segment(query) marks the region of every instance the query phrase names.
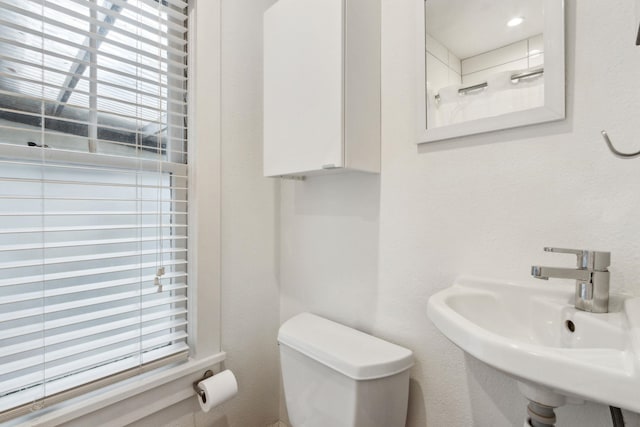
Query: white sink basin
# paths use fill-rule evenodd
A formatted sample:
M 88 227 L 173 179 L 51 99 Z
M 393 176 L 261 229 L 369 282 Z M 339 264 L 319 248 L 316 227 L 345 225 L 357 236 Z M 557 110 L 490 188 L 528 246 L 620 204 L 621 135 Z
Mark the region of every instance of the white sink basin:
M 428 304 L 428 316 L 441 332 L 460 348 L 476 358 L 528 384 L 540 385 L 552 392 L 566 396 L 577 397 L 640 412 L 640 305 L 640 298 L 610 297 L 610 313 L 602 314 L 588 313 L 574 309 L 574 287 L 572 282 L 554 281 L 531 285 L 520 285 L 503 282 L 461 278 L 452 286 L 432 296 Z

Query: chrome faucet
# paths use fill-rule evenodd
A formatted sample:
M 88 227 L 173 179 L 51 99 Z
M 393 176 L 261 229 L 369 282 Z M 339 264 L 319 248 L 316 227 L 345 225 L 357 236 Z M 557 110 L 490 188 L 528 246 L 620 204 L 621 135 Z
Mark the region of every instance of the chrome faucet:
M 609 273 L 607 269 L 610 265 L 610 252 L 606 252 L 545 247 L 545 251 L 550 252 L 572 254 L 577 256 L 577 269 L 539 266 L 532 266 L 531 271 L 532 276 L 539 279 L 559 278 L 576 280 L 575 299 L 575 308 L 585 311 L 599 313 L 608 313 L 609 289 Z

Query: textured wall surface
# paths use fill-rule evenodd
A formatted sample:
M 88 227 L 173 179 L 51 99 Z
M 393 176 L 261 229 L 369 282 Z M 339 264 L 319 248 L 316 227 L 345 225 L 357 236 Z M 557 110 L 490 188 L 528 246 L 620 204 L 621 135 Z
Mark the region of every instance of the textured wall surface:
M 381 176 L 349 175 L 311 178 L 301 183 L 283 182 L 281 192 L 281 322 L 305 309 L 381 336 L 414 350 L 416 361 L 412 374 L 408 427 L 521 426 L 526 403 L 512 379 L 465 355 L 437 331 L 426 317 L 426 301 L 434 293 L 450 285 L 459 274 L 536 283 L 528 274 L 532 263 L 571 265 L 573 259 L 541 252 L 544 245 L 612 250 L 612 290 L 640 295 L 640 159 L 624 161 L 611 156 L 598 132 L 606 128 L 624 150 L 640 149 L 640 47 L 634 46 L 637 27 L 634 1 L 567 0 L 567 120 L 416 147 L 414 115 L 415 47 L 415 0 L 383 0 L 383 155 Z M 607 407 L 589 402 L 584 405 L 568 405 L 558 410 L 560 427 L 611 426 Z M 638 416 L 627 413 L 627 426 L 640 426 Z M 558 286 L 572 286 L 571 282 L 556 280 Z
M 278 217 L 278 182 L 262 177 L 262 14 L 274 0 L 224 0 L 222 4 L 222 256 L 222 348 L 228 355 L 226 366 L 235 371 L 242 391 L 229 405 L 228 409 L 221 408 L 229 420 L 229 426 L 264 426 L 278 420 L 279 363 L 277 341 L 279 290 L 277 280 L 278 259 L 276 226 Z

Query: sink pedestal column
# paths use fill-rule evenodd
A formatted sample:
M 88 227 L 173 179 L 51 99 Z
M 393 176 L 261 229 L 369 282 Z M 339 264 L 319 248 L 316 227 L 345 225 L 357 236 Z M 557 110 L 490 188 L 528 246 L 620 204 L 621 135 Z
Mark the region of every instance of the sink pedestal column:
M 518 381 L 518 387 L 520 391 L 530 402 L 527 408 L 527 419 L 525 426 L 538 427 L 551 427 L 555 426 L 556 418 L 554 411 L 555 408 L 562 406 L 566 404 L 566 397 L 544 387 L 526 382 Z
M 555 427 L 556 417 L 554 411 L 554 407 L 545 406 L 531 400 L 527 408 L 527 421 L 531 427 Z

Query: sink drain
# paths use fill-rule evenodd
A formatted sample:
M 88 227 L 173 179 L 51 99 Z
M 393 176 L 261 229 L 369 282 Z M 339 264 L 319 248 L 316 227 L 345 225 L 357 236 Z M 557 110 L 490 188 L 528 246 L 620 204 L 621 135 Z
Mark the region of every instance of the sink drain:
M 573 333 L 575 330 L 575 324 L 570 320 L 566 320 L 565 325 L 568 330 Z

